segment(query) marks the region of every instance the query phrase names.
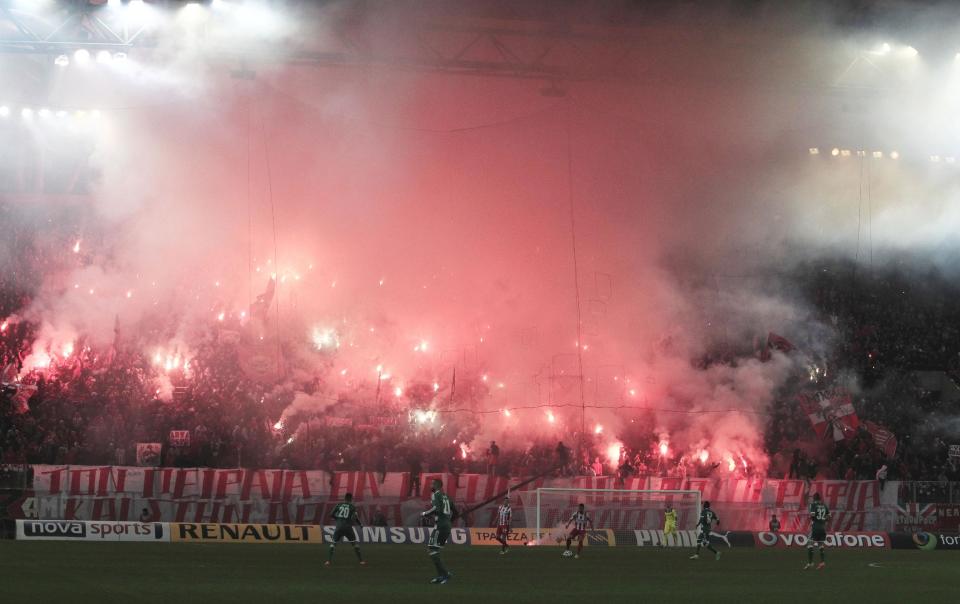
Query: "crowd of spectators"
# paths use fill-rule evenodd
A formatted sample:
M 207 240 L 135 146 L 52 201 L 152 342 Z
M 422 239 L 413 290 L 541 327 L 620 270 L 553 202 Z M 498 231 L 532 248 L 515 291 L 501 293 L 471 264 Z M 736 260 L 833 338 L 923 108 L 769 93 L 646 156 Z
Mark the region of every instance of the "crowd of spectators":
M 21 317 L 40 285 L 39 275 L 65 259 L 38 252 L 39 243 L 20 232 L 4 243 L 0 280 L 0 313 L 9 319 L 0 328 L 0 360 L 7 369 L 0 404 L 0 463 L 137 464 L 137 443 L 161 443 L 159 464 L 173 466 L 316 468 L 329 470 L 408 471 L 417 478 L 423 471 L 476 472 L 505 475 L 615 475 L 622 481 L 634 476 L 753 476 L 763 471 L 774 477 L 858 479 L 877 478 L 882 468 L 884 480 L 960 481 L 957 459 L 948 457 L 949 445 L 960 441 L 946 430 L 960 417 L 960 391 L 954 381 L 960 378 L 960 306 L 951 303 L 958 293 L 946 278 L 903 266 L 862 275 L 853 264 L 819 264 L 797 268 L 798 296 L 810 303 L 815 320 L 830 326 L 831 342 L 813 342 L 785 333 L 811 368 L 791 379 L 771 407 L 765 433 L 766 459 L 702 459 L 689 451 L 661 450 L 652 426 L 616 436 L 624 445 L 612 453 L 603 439 L 574 434 L 573 442 L 559 442 L 543 437 L 522 445 L 473 442 L 480 431 L 480 419 L 469 414 L 446 418 L 441 428 L 423 429 L 406 419 L 404 405 L 415 406 L 419 387 L 430 400 L 430 384 L 409 384 L 407 402 L 378 403 L 377 418 L 392 417 L 396 421 L 374 422 L 362 395 L 337 401 L 318 414 L 280 418 L 298 390 L 310 394 L 319 387 L 319 376 L 307 377 L 295 384 L 269 385 L 248 375 L 237 358 L 237 342 L 224 337 L 224 324 L 214 323 L 193 342 L 189 370 L 162 371 L 145 351 L 144 339 L 163 331 L 163 325 L 145 325 L 138 335 L 119 333 L 110 347 L 91 345 L 79 338 L 72 353 L 37 371 L 24 370 L 23 362 L 38 334 L 38 324 Z M 808 418 L 794 398 L 798 390 L 845 381 L 859 385 L 852 402 L 860 418 L 888 427 L 899 439 L 895 455 L 882 450 L 863 426 L 842 440 L 815 438 Z M 168 436 L 171 430 L 190 431 L 189 444 L 175 447 Z M 937 389 L 922 379 L 923 372 L 944 376 Z M 483 390 L 466 388 L 482 399 Z M 350 421 L 330 422 L 328 415 Z M 736 362 L 733 356 L 716 362 Z M 472 376 L 457 376 L 463 384 Z

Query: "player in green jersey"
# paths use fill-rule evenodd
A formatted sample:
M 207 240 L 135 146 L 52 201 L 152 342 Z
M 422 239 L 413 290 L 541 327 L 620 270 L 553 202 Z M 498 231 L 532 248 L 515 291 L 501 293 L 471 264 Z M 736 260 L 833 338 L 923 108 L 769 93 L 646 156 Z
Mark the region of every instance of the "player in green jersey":
M 352 502 L 352 493 L 346 493 L 343 501 L 335 506 L 332 515 L 336 524 L 332 542 L 329 547 L 329 556 L 324 565 L 331 566 L 336 546 L 344 538 L 352 544 L 356 555 L 361 565 L 367 565 L 362 557 L 356 533 L 355 526 L 361 526 L 356 508 Z
M 808 562 L 805 566 L 805 570 L 814 567 L 813 561 L 814 555 L 813 551 L 815 546 L 819 546 L 820 562 L 816 569 L 821 569 L 825 568 L 825 556 L 826 524 L 830 517 L 830 512 L 826 505 L 822 502 L 820 494 L 816 493 L 813 498 L 813 502 L 809 505 L 809 511 L 811 523 L 811 532 L 807 546 Z
M 432 484 L 432 495 L 431 499 L 432 507 L 423 513 L 423 517 L 435 516 L 435 527 L 430 537 L 428 545 L 429 554 L 439 574 L 429 581 L 434 584 L 444 584 L 448 582 L 452 575 L 445 566 L 440 555 L 443 548 L 449 538 L 451 532 L 452 508 L 450 500 L 442 490 L 443 482 L 439 479 L 433 479 Z
M 697 541 L 696 552 L 689 558 L 694 560 L 699 558 L 699 553 L 702 546 L 704 546 L 715 554 L 715 559 L 719 560 L 721 556 L 720 552 L 714 549 L 710 543 L 709 538 L 712 526 L 715 522 L 719 526 L 721 521 L 716 514 L 710 509 L 710 502 L 704 502 L 702 511 L 697 526 L 699 530 Z

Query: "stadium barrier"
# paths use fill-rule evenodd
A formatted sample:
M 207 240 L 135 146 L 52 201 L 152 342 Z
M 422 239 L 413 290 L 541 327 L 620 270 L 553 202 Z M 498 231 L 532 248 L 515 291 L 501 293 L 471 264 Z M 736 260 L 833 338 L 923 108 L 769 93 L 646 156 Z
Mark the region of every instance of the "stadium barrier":
M 335 526 L 231 523 L 195 523 L 29 520 L 17 519 L 15 534 L 17 540 L 40 541 L 145 542 L 163 543 L 170 542 L 321 544 L 332 542 Z M 960 534 L 920 532 L 835 532 L 827 533 L 827 547 L 846 549 L 865 549 L 960 550 Z M 618 546 L 692 548 L 696 546 L 696 531 L 681 530 L 665 539 L 662 530 L 620 530 L 598 529 L 588 531 L 585 546 L 613 547 Z M 805 548 L 810 540 L 805 533 L 786 532 L 712 531 L 710 537 L 712 545 L 722 548 Z M 426 527 L 359 527 L 356 531 L 357 539 L 364 544 L 403 544 L 426 545 L 433 529 Z M 536 528 L 512 528 L 508 542 L 515 546 L 535 545 L 552 546 L 563 542 L 565 533 L 562 529 L 550 529 L 537 533 Z M 449 544 L 476 546 L 499 546 L 494 528 L 453 528 Z

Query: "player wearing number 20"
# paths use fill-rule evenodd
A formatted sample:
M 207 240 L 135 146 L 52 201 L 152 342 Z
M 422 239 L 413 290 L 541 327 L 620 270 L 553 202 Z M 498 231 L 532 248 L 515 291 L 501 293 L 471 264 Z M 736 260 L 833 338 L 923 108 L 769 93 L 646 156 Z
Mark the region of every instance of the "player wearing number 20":
M 356 555 L 361 565 L 366 565 L 361 554 L 356 533 L 355 526 L 361 526 L 356 508 L 352 502 L 352 493 L 346 493 L 343 501 L 335 506 L 332 515 L 335 521 L 336 525 L 333 537 L 333 541 L 329 547 L 329 556 L 324 566 L 331 566 L 336 546 L 343 539 L 352 544 Z
M 825 556 L 826 524 L 830 517 L 830 512 L 826 505 L 822 502 L 820 494 L 816 493 L 810 506 L 809 511 L 811 522 L 811 532 L 807 547 L 808 559 L 805 569 L 809 569 L 813 567 L 814 547 L 819 545 L 820 562 L 816 569 L 823 569 L 825 566 Z
M 432 495 L 431 499 L 432 507 L 423 513 L 423 517 L 435 516 L 436 522 L 435 527 L 430 537 L 428 545 L 429 553 L 438 573 L 430 582 L 434 584 L 444 584 L 448 582 L 452 575 L 445 566 L 440 555 L 443 548 L 449 538 L 451 531 L 452 508 L 450 500 L 442 490 L 442 481 L 435 478 L 432 482 Z

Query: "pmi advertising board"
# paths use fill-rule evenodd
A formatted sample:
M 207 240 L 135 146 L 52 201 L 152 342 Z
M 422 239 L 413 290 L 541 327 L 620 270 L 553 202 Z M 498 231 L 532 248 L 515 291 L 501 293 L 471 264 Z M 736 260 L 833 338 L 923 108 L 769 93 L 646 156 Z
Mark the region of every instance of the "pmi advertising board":
M 168 542 L 170 537 L 167 523 L 114 522 L 51 520 L 16 520 L 16 540 L 56 540 L 154 542 Z

